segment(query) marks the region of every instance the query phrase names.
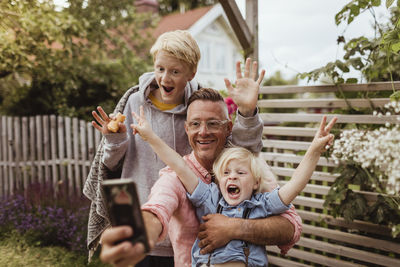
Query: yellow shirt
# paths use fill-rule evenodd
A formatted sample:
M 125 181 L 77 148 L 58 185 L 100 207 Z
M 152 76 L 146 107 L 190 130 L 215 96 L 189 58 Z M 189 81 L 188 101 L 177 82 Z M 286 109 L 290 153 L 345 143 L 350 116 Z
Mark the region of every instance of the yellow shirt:
M 160 110 L 162 111 L 169 110 L 170 110 L 179 105 L 177 104 L 167 104 L 160 101 L 156 98 L 152 91 L 148 96 L 149 99 L 151 100 L 152 104 Z

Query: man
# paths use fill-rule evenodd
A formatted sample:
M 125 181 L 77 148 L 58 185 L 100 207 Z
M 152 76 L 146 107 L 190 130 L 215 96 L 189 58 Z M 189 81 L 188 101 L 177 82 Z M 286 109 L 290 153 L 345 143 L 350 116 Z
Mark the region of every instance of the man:
M 150 246 L 163 239 L 168 233 L 173 246 L 175 266 L 191 266 L 190 251 L 199 230 L 199 223 L 195 214 L 195 210 L 186 196 L 186 191 L 176 175 L 172 170 L 167 167 L 160 171 L 160 177 L 153 187 L 148 202 L 144 204 L 142 208 L 149 239 Z M 206 183 L 210 183 L 212 179 L 211 171 L 213 162 L 230 139 L 232 128 L 232 122 L 228 120 L 227 108 L 221 96 L 213 90 L 201 89 L 192 95 L 189 101 L 185 129 L 193 152 L 184 157 L 187 163 L 197 175 Z M 209 215 L 204 219 L 207 221 L 199 235 L 202 239 L 200 246 L 204 247 L 205 251 L 210 251 L 232 239 L 238 239 L 257 244 L 285 244 L 291 242 L 291 246 L 298 240 L 301 229 L 298 215 L 293 210 L 284 215 L 257 220 L 232 219 L 216 215 Z M 250 70 L 250 61 L 246 61 L 244 79 L 240 70 L 240 64 L 237 64 L 237 75 L 238 81 L 234 89 L 227 79 L 225 81 L 230 94 L 237 104 L 239 111 L 232 140 L 233 144 L 238 137 L 242 140 L 247 138 L 250 142 L 241 145 L 253 151 L 260 151 L 262 130 L 262 124 L 258 116 L 256 106 L 259 85 L 262 79 L 255 80 L 255 73 Z M 103 244 L 101 255 L 102 261 L 114 264 L 116 266 L 128 266 L 139 262 L 144 256 L 144 245 L 124 242 L 114 246 L 115 242 L 132 234 L 132 229 L 128 227 L 116 227 L 105 231 L 102 238 Z M 218 225 L 210 226 L 211 221 L 223 226 L 226 237 L 221 238 L 219 234 L 216 239 L 208 234 L 218 229 Z M 200 127 L 190 127 L 193 123 L 200 124 Z M 221 123 L 210 125 L 210 121 L 218 121 Z

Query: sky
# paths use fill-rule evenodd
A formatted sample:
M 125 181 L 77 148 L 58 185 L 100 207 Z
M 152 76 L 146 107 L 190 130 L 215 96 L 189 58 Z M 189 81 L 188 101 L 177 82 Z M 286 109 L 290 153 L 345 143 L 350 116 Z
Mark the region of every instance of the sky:
M 279 69 L 284 77 L 288 79 L 294 76 L 298 73 L 307 72 L 325 65 L 328 63 L 342 58 L 343 54 L 342 46 L 338 47 L 336 41 L 338 36 L 344 35 L 346 41 L 359 36 L 374 37 L 374 32 L 372 26 L 373 17 L 370 12 L 365 12 L 355 19 L 346 29 L 345 24 L 336 26 L 334 16 L 351 0 L 258 0 L 259 18 L 259 59 L 261 67 L 266 69 L 267 73 L 267 77 Z M 377 8 L 376 15 L 379 21 L 387 21 L 387 16 L 389 13 L 384 6 L 385 0 L 381 7 Z M 235 0 L 243 13 L 245 6 L 245 0 Z M 299 83 L 306 84 L 306 80 Z

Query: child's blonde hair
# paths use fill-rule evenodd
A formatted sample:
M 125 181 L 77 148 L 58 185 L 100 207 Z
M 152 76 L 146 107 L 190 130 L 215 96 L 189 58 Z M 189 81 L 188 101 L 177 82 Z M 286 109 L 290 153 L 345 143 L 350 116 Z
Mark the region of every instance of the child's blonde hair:
M 265 161 L 261 158 L 245 148 L 241 147 L 230 147 L 224 149 L 215 161 L 213 165 L 213 171 L 216 177 L 217 182 L 221 176 L 222 177 L 225 170 L 230 161 L 234 159 L 246 161 L 247 160 L 250 166 L 250 170 L 256 182 L 258 182 L 258 188 L 255 192 L 260 192 L 261 187 L 260 186 L 261 182 L 265 179 L 266 171 L 265 167 L 266 165 Z
M 150 50 L 154 61 L 159 51 L 164 51 L 176 58 L 183 61 L 188 64 L 191 70 L 195 73 L 197 70 L 198 63 L 200 59 L 200 50 L 197 43 L 192 36 L 188 31 L 178 30 L 166 32 L 159 36 L 154 44 Z

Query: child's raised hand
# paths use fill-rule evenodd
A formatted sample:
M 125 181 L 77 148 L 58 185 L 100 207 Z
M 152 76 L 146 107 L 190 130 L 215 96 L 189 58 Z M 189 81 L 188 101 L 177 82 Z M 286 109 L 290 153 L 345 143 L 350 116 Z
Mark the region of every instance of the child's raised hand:
M 97 113 L 96 111 L 92 111 L 92 115 L 94 118 L 96 120 L 91 122 L 94 128 L 101 132 L 103 135 L 113 133 L 108 127 L 111 122 L 115 119 L 115 116 L 111 113 L 109 117 L 100 105 L 97 108 Z M 117 122 L 118 127 L 117 128 L 117 132 L 121 133 L 125 133 L 126 131 L 126 127 L 124 123 L 122 122 Z
M 326 151 L 327 150 L 327 146 L 331 146 L 333 143 L 334 135 L 329 133 L 331 132 L 330 131 L 337 120 L 337 117 L 333 117 L 331 121 L 326 126 L 327 117 L 323 116 L 318 130 L 315 135 L 310 147 L 313 151 L 321 153 Z
M 138 124 L 132 124 L 130 125 L 133 130 L 133 134 L 139 133 L 139 134 L 142 138 L 142 139 L 146 141 L 153 133 L 152 129 L 145 117 L 144 112 L 143 106 L 140 106 L 140 116 L 139 116 L 134 112 L 132 112 L 132 116 L 136 119 L 137 123 Z

